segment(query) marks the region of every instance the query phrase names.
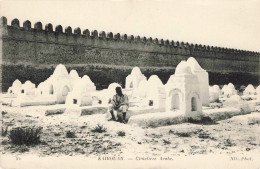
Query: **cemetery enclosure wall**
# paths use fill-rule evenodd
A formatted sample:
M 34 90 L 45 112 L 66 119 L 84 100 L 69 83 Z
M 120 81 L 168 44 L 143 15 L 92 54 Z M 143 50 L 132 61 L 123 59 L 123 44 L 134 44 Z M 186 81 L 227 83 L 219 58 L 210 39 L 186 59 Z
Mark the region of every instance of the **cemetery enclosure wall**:
M 6 91 L 7 89 L 16 78 L 23 82 L 29 80 L 37 84 L 47 79 L 52 73 L 56 65 L 62 63 L 70 70 L 75 68 L 82 77 L 85 73 L 89 76 L 99 89 L 106 87 L 112 82 L 116 82 L 124 84 L 125 78 L 131 71 L 134 66 L 139 66 L 144 74 L 148 77 L 153 74 L 157 74 L 165 84 L 172 73 L 173 74 L 176 66 L 181 60 L 185 60 L 192 56 L 196 59 L 201 66 L 209 72 L 210 84 L 224 84 L 230 82 L 237 84 L 246 84 L 250 83 L 255 84 L 259 84 L 260 57 L 259 53 L 253 52 L 191 44 L 143 37 L 143 38 L 131 36 L 101 32 L 85 30 L 81 33 L 80 28 L 76 28 L 73 33 L 69 26 L 63 31 L 62 26 L 58 25 L 54 30 L 51 24 L 46 25 L 44 30 L 40 22 L 36 23 L 32 29 L 29 21 L 24 22 L 21 28 L 18 20 L 13 20 L 11 25 L 7 25 L 6 19 L 2 16 L 0 28 L 1 84 L 2 91 Z

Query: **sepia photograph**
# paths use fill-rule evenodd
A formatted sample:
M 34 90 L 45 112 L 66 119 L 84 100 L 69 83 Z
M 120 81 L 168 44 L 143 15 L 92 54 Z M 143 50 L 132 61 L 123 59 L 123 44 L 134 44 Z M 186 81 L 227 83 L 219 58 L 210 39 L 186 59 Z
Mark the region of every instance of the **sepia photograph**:
M 260 169 L 260 0 L 95 0 L 0 0 L 0 133 L 0 169 L 171 169 L 175 168 L 186 169 L 225 169 Z

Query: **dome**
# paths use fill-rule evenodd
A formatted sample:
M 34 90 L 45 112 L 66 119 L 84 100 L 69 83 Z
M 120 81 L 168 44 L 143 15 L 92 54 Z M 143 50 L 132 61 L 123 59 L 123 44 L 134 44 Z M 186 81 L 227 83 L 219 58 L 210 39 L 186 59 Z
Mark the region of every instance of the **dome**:
M 252 84 L 250 84 L 245 88 L 244 93 L 245 94 L 249 94 L 254 95 L 256 91 L 256 90 Z
M 12 87 L 19 87 L 23 84 L 17 79 L 13 82 Z
M 220 89 L 218 85 L 213 85 L 213 88 L 219 91 L 220 91 Z
M 115 90 L 116 87 L 122 87 L 117 83 L 112 83 L 108 86 L 108 90 L 110 90 L 108 91 Z
M 89 77 L 90 76 L 85 75 L 82 77 L 82 81 L 86 84 L 93 83 Z
M 155 86 L 153 87 L 158 86 L 163 86 L 163 83 L 162 82 L 157 75 L 152 75 L 148 80 L 148 85 L 151 86 Z
M 140 68 L 138 67 L 134 67 L 131 72 L 131 75 L 138 75 L 142 74 Z
M 84 92 L 96 90 L 96 88 L 94 84 L 87 75 L 84 75 L 83 77 L 76 80 L 75 82 L 75 86 L 73 88 L 73 93 L 82 93 Z
M 229 97 L 233 95 L 236 95 L 237 93 L 237 92 L 234 88 L 230 87 L 228 87 L 224 90 L 223 94 L 224 92 L 224 96 Z
M 234 85 L 231 83 L 230 83 L 226 86 L 229 88 L 234 88 L 235 89 Z
M 260 84 L 256 89 L 257 94 L 260 95 Z
M 67 76 L 68 74 L 68 72 L 66 68 L 63 64 L 58 64 L 60 65 L 57 65 L 54 71 L 53 75 L 56 76 Z
M 42 82 L 37 86 L 38 89 L 43 88 L 43 87 L 45 84 L 46 83 Z
M 209 87 L 209 101 L 210 103 L 215 102 L 219 99 L 220 92 L 217 90 L 217 87 L 216 89 L 213 85 L 213 87 Z
M 75 79 L 79 78 L 79 76 L 76 70 L 72 69 L 74 70 L 71 70 L 69 75 L 71 75 L 69 76 Z
M 187 62 L 190 67 L 192 71 L 205 70 L 201 68 L 201 67 L 195 58 L 191 57 L 187 60 Z
M 175 74 L 192 74 L 191 69 L 187 62 L 185 61 L 181 61 L 177 66 L 175 70 Z
M 122 86 L 117 83 L 111 83 L 108 87 L 108 91 L 114 93 L 115 93 L 115 91 L 116 87 L 120 87 Z
M 256 89 L 256 90 L 260 90 L 260 84 Z
M 228 85 L 224 85 L 221 90 L 223 91 L 226 90 L 227 86 Z
M 253 85 L 251 84 L 249 84 L 246 88 L 245 90 L 254 91 L 255 89 Z
M 31 88 L 35 88 L 35 83 L 34 85 L 31 81 L 27 80 L 23 85 L 26 87 Z

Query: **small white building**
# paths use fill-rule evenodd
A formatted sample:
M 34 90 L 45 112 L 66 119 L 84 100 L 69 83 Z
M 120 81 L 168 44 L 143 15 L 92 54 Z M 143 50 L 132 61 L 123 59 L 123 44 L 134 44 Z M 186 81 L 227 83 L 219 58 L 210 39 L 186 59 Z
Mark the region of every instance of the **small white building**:
M 81 106 L 88 106 L 92 105 L 92 92 L 94 92 L 96 91 L 96 87 L 89 77 L 86 75 L 85 75 L 80 79 L 78 79 L 75 83 L 73 90 L 74 91 L 69 92 L 69 93 L 66 99 L 66 104 L 70 105 L 75 104 Z
M 191 72 L 195 75 L 197 75 L 199 85 L 201 101 L 203 106 L 208 106 L 209 102 L 209 81 L 208 72 L 202 68 L 201 67 L 198 63 L 196 59 L 192 57 L 190 57 L 189 59 L 188 57 L 187 63 L 190 67 L 191 68 Z
M 256 90 L 252 84 L 249 84 L 245 89 L 243 93 L 243 95 L 255 95 L 256 94 Z
M 32 95 L 32 96 L 36 95 L 36 88 L 35 84 L 28 80 L 22 85 L 21 92 L 21 94 L 26 95 Z
M 12 84 L 12 86 L 8 88 L 7 94 L 14 97 L 18 97 L 16 96 L 21 93 L 22 89 L 22 84 L 17 78 Z
M 146 89 L 143 90 L 146 90 L 146 94 L 147 106 L 152 106 L 157 109 L 158 108 L 160 108 L 161 111 L 165 110 L 165 106 L 161 106 L 165 104 L 166 93 L 165 92 L 164 86 L 162 82 L 158 77 L 157 75 L 152 75 L 148 80 L 146 86 L 142 86 Z
M 242 99 L 239 95 L 235 94 L 236 95 L 229 96 L 231 97 L 227 99 L 223 104 L 224 107 L 230 107 L 237 108 L 241 111 L 245 113 L 247 113 L 251 111 L 249 106 L 247 102 Z
M 131 74 L 126 77 L 125 88 L 128 89 L 137 89 L 138 87 L 140 82 L 144 80 L 148 80 L 147 79 L 141 72 L 140 68 L 138 67 L 134 67 L 131 72 Z
M 223 94 L 224 97 L 227 98 L 231 97 L 233 95 L 237 95 L 237 92 L 233 84 L 231 83 L 229 83 L 225 88 L 223 87 L 225 89 L 222 90 Z
M 175 74 L 170 76 L 170 78 L 165 86 L 166 92 L 166 102 L 165 106 L 167 112 L 170 111 L 179 111 L 187 116 L 191 116 L 201 114 L 202 108 L 202 103 L 201 101 L 199 81 L 197 75 L 193 74 L 191 70 L 190 65 L 185 61 L 181 61 L 177 66 L 175 72 Z
M 60 104 L 64 104 L 67 96 L 70 91 L 72 91 L 73 87 L 73 80 L 71 76 L 69 75 L 67 70 L 65 66 L 61 64 L 59 64 L 55 69 L 53 74 L 45 81 L 39 84 L 37 93 L 41 95 L 53 95 L 56 99 L 56 103 Z
M 45 82 L 41 82 L 37 87 L 37 95 L 42 96 L 47 96 L 52 95 L 54 94 L 54 90 L 53 85 L 49 82 L 51 81 L 43 81 Z

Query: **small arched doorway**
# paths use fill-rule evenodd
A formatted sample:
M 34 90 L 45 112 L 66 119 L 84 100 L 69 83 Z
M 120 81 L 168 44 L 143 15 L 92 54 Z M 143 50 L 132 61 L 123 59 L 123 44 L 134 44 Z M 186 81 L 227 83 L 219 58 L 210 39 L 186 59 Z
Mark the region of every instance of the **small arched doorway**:
M 73 104 L 77 104 L 77 99 L 73 99 Z
M 171 110 L 176 111 L 174 110 L 179 110 L 180 108 L 180 101 L 179 96 L 176 92 L 176 94 L 173 94 L 171 100 Z
M 197 101 L 195 97 L 192 97 L 191 100 L 191 111 L 197 111 Z
M 49 94 L 51 95 L 55 94 L 54 93 L 53 85 L 51 85 L 49 90 Z
M 133 82 L 131 81 L 129 88 L 133 88 Z

